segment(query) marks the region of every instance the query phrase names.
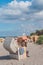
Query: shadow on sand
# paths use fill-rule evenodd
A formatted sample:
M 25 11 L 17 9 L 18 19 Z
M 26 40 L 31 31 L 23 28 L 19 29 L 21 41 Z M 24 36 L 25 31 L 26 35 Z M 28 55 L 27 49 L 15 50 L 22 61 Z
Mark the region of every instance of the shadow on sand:
M 9 57 L 11 56 L 10 55 L 5 55 L 7 56 L 0 56 L 0 60 L 10 60 L 14 58 Z M 14 59 L 14 60 L 18 60 L 16 59 Z
M 12 60 L 10 59 L 19 60 L 15 58 L 11 58 L 10 55 L 5 55 L 7 56 L 0 56 L 0 60 Z M 30 57 L 29 55 L 28 57 Z

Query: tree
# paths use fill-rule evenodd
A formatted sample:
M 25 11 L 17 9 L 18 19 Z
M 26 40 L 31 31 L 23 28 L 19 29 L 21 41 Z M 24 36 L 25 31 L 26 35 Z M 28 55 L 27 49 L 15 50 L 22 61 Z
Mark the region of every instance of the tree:
M 43 30 L 36 30 L 36 34 L 39 35 L 43 35 Z
M 43 44 L 43 35 L 39 36 L 39 37 L 36 43 L 39 44 Z
M 30 36 L 37 34 L 35 33 L 31 33 Z
M 29 34 L 31 35 L 35 35 L 35 34 L 39 36 L 42 35 L 43 35 L 43 30 L 36 30 L 36 32 L 34 33 Z

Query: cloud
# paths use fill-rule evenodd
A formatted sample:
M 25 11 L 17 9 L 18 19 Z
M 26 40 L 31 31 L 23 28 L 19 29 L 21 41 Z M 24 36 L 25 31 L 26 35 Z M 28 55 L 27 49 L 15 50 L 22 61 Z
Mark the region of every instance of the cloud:
M 2 21 L 6 22 L 4 21 L 8 22 L 6 21 L 11 22 L 12 19 L 13 23 L 15 21 L 34 21 L 38 19 L 41 20 L 43 20 L 43 0 L 32 0 L 31 2 L 27 1 L 24 2 L 24 1 L 17 2 L 16 0 L 12 1 L 11 2 L 7 4 L 7 6 L 0 8 L 0 22 L 4 22 Z
M 18 20 L 17 19 L 19 20 L 17 21 L 22 20 L 20 21 L 25 20 L 24 14 L 25 16 L 27 16 L 23 13 L 28 11 L 28 7 L 31 6 L 31 2 L 27 1 L 23 2 L 25 1 L 22 1 L 18 2 L 14 0 L 15 1 L 11 1 L 11 2 L 7 4 L 7 6 L 0 8 L 0 15 L 1 13 L 0 18 L 1 16 L 0 21 L 2 19 L 7 21 L 8 20 L 12 20 L 10 19 L 14 20 Z
M 0 22 L 5 22 L 5 23 L 14 23 L 14 22 L 17 22 L 18 23 L 18 22 L 22 22 L 22 29 L 23 29 L 22 32 L 24 29 L 27 30 L 29 32 L 29 31 L 32 31 L 40 28 L 43 28 L 43 0 L 33 0 L 30 2 L 29 1 L 25 1 L 25 2 L 24 1 L 17 2 L 16 0 L 12 1 L 5 6 L 5 7 L 2 7 L 0 8 Z M 23 23 L 26 22 L 27 24 L 25 25 Z M 35 24 L 36 22 L 37 24 Z M 23 27 L 23 26 L 25 26 Z M 28 24 L 28 25 L 27 24 Z M 40 25 L 39 25 L 40 24 Z M 29 30 L 29 31 L 28 30 Z
M 32 3 L 32 7 L 36 9 L 43 10 L 43 0 L 33 0 Z

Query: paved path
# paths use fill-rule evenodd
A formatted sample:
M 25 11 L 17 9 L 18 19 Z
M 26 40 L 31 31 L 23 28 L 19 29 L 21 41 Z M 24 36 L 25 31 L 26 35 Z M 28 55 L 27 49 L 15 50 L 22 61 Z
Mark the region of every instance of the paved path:
M 18 61 L 19 60 L 10 59 L 8 54 L 10 54 L 3 48 L 3 44 L 0 43 L 0 65 L 43 65 L 43 46 L 38 45 L 30 43 L 29 45 L 28 43 L 29 56 L 27 59 Z

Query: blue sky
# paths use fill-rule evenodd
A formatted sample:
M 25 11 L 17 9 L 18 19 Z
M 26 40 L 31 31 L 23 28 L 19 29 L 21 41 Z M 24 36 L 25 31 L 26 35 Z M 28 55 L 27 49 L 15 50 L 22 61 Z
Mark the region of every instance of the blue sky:
M 17 35 L 23 35 L 21 34 L 25 33 L 29 35 L 32 31 L 33 32 L 38 29 L 43 29 L 43 0 L 0 0 L 0 36 L 7 36 L 11 35 L 9 36 L 14 35 L 14 36 Z
M 0 0 L 0 6 L 4 5 L 12 1 L 13 0 Z

